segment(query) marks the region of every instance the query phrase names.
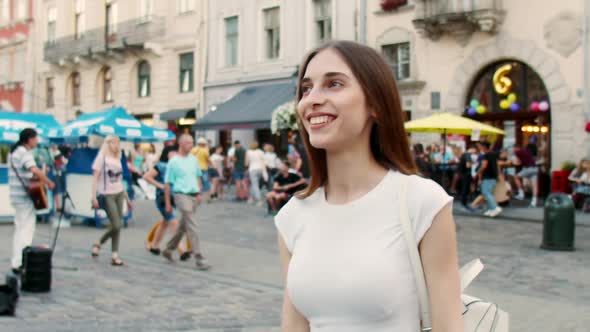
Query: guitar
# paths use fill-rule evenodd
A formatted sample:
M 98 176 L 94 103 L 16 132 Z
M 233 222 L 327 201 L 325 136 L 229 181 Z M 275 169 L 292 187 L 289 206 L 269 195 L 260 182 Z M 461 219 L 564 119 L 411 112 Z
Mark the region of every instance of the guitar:
M 35 176 L 31 179 L 28 186 L 25 183 L 22 179 L 19 173 L 14 165 L 11 160 L 11 166 L 17 177 L 33 202 L 35 210 L 41 210 L 49 208 L 48 204 L 47 193 L 46 195 L 45 185 Z
M 49 208 L 45 185 L 36 177 L 35 177 L 30 180 L 27 190 L 28 195 L 29 195 L 33 202 L 34 206 L 36 210 L 41 210 Z

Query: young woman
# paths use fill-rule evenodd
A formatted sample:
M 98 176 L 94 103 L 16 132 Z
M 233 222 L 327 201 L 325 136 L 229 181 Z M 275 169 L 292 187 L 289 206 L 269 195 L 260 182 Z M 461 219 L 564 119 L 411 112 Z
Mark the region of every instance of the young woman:
M 212 180 L 212 198 L 219 199 L 223 200 L 223 184 L 225 180 L 224 175 L 224 164 L 225 158 L 223 155 L 223 146 L 217 146 L 214 151 L 210 158 L 211 166 L 209 169 L 210 177 Z
M 389 67 L 378 53 L 371 48 L 350 41 L 333 41 L 309 53 L 300 67 L 297 94 L 297 112 L 302 137 L 310 161 L 312 177 L 308 188 L 289 201 L 280 211 L 275 220 L 279 233 L 279 247 L 286 287 L 282 312 L 282 331 L 360 331 L 383 332 L 420 330 L 419 299 L 409 256 L 400 223 L 400 195 L 407 196 L 405 209 L 412 223 L 419 249 L 429 293 L 433 331 L 462 331 L 460 288 L 454 221 L 452 216 L 451 197 L 435 182 L 418 176 L 403 126 L 403 119 L 396 84 Z M 405 192 L 398 190 L 403 183 L 407 184 Z
M 582 158 L 579 163 L 577 167 L 571 172 L 568 178 L 569 181 L 578 186 L 583 185 L 586 183 L 590 183 L 590 159 Z
M 260 206 L 263 204 L 260 189 L 260 185 L 263 179 L 266 172 L 266 168 L 264 156 L 264 152 L 259 148 L 258 142 L 254 141 L 249 145 L 249 149 L 246 154 L 246 165 L 248 168 L 249 177 L 251 186 L 249 203 L 255 203 Z
M 156 187 L 156 195 L 155 204 L 162 217 L 153 230 L 148 237 L 148 250 L 153 254 L 158 256 L 161 252 L 159 248 L 160 243 L 168 228 L 171 234 L 174 234 L 178 225 L 178 221 L 174 212 L 168 213 L 165 210 L 164 192 L 165 188 L 164 178 L 168 161 L 177 153 L 177 146 L 165 146 L 162 152 L 158 163 L 144 174 L 143 179 Z M 181 260 L 186 260 L 190 257 L 190 253 L 186 252 L 181 242 L 179 243 L 178 250 L 180 253 Z
M 277 174 L 279 170 L 279 160 L 273 145 L 267 142 L 264 146 L 264 155 L 265 163 L 268 175 L 267 188 L 268 191 L 272 191 L 274 183 L 274 179 Z
M 92 257 L 98 257 L 101 245 L 111 238 L 112 250 L 111 264 L 114 266 L 121 266 L 125 264 L 119 257 L 118 253 L 120 237 L 120 230 L 123 224 L 123 205 L 126 201 L 130 206 L 130 203 L 123 185 L 123 167 L 121 161 L 121 156 L 120 141 L 117 136 L 109 135 L 105 139 L 103 144 L 99 152 L 92 165 L 93 174 L 92 187 L 92 205 L 94 209 L 104 209 L 110 222 L 108 229 L 100 239 L 92 248 Z M 99 196 L 101 202 L 99 205 Z
M 586 158 L 582 158 L 579 164 L 570 174 L 568 178 L 572 185 L 573 193 L 573 198 L 577 208 L 587 204 L 584 202 L 589 201 L 590 204 L 590 159 Z M 590 209 L 590 206 L 584 206 L 585 211 L 586 210 Z

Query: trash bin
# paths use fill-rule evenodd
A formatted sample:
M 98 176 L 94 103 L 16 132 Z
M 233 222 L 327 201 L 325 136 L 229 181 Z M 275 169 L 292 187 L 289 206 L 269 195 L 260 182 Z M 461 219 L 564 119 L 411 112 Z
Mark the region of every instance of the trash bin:
M 574 251 L 575 221 L 575 210 L 574 203 L 569 195 L 562 193 L 553 193 L 546 199 L 544 207 L 543 232 L 543 240 L 541 245 L 541 249 L 567 251 Z

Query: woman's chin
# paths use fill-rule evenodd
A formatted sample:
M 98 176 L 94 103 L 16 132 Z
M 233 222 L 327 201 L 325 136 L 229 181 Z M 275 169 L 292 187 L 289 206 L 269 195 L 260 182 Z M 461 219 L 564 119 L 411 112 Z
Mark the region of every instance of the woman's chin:
M 338 146 L 337 142 L 333 139 L 329 137 L 317 135 L 318 136 L 312 135 L 314 136 L 310 136 L 310 143 L 314 148 L 319 149 L 329 150 L 333 147 Z

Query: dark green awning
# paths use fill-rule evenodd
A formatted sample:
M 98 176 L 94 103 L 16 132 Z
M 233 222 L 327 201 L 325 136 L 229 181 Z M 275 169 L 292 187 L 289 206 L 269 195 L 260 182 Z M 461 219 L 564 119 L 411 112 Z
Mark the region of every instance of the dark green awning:
M 165 121 L 173 121 L 177 120 L 181 118 L 195 118 L 195 111 L 194 107 L 189 109 L 180 109 L 168 111 L 160 114 L 160 120 Z
M 197 122 L 192 128 L 196 130 L 244 129 L 270 128 L 270 124 L 272 113 L 277 107 L 295 98 L 295 82 L 253 86 L 245 88 L 229 100 L 218 106 L 216 110 L 208 112 L 203 118 L 197 120 Z

